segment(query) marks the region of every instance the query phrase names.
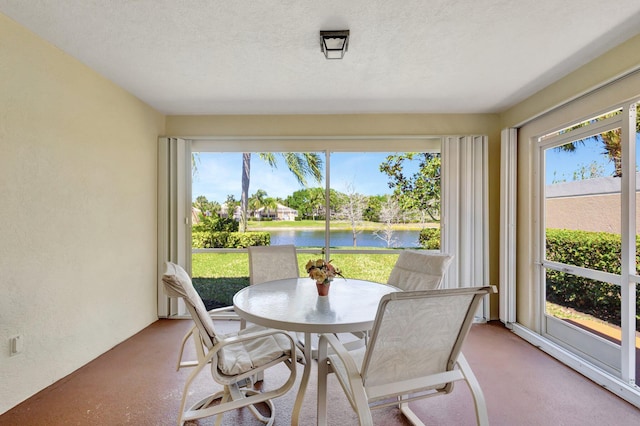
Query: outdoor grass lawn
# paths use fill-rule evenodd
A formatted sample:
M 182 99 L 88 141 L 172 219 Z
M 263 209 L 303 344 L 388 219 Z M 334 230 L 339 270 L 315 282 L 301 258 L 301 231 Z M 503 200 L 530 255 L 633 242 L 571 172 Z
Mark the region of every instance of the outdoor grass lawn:
M 193 253 L 192 258 L 192 273 L 194 286 L 206 304 L 208 308 L 231 305 L 233 296 L 239 290 L 249 285 L 249 278 L 248 257 L 247 253 Z M 340 269 L 345 277 L 385 283 L 397 259 L 397 255 L 373 254 L 334 254 L 331 262 Z M 325 224 L 324 220 L 303 220 L 299 221 L 248 221 L 248 231 L 257 231 L 273 229 L 324 229 Z M 438 227 L 439 223 L 408 223 L 392 225 L 394 230 L 420 230 L 427 227 Z M 297 255 L 301 277 L 306 275 L 304 267 L 309 260 L 316 259 L 322 256 L 302 253 Z M 331 221 L 331 229 L 350 230 L 350 223 L 346 221 Z M 382 224 L 373 222 L 365 222 L 358 228 L 364 230 L 376 230 L 381 228 Z
M 231 305 L 233 296 L 239 290 L 249 285 L 248 253 L 193 253 L 192 258 L 192 273 L 194 286 L 204 301 L 208 301 L 211 306 L 224 306 Z M 381 283 L 385 283 L 399 255 L 369 254 L 334 254 L 331 262 L 342 271 L 344 277 L 367 280 Z M 299 253 L 298 260 L 300 276 L 306 276 L 305 266 L 308 261 L 318 259 L 319 255 Z
M 192 257 L 192 272 L 194 286 L 209 309 L 216 307 L 231 305 L 234 294 L 241 289 L 249 285 L 248 253 L 194 253 Z M 340 269 L 345 277 L 368 280 L 381 283 L 385 283 L 399 255 L 369 254 L 334 254 L 331 262 Z M 606 324 L 606 322 L 586 314 L 562 306 L 547 302 L 547 313 L 561 319 L 589 319 L 595 322 Z M 319 255 L 299 253 L 298 258 L 300 276 L 306 276 L 305 266 L 308 261 L 318 259 Z

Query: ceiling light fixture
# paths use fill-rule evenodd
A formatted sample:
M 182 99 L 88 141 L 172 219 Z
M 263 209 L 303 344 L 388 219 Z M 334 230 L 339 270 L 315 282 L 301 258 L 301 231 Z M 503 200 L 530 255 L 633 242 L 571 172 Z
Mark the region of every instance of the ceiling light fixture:
M 349 35 L 349 30 L 342 30 L 338 31 L 320 31 L 320 42 L 322 51 L 327 59 L 342 59 L 345 53 L 348 49 Z

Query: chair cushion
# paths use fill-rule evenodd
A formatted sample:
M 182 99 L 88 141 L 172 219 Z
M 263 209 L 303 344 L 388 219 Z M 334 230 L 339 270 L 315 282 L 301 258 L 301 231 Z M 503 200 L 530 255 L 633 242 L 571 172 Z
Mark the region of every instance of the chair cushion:
M 202 299 L 194 288 L 190 277 L 184 269 L 178 265 L 167 261 L 165 273 L 162 278 L 167 294 L 173 297 L 182 297 L 188 305 L 192 306 L 200 321 L 195 323 L 198 325 L 201 323 L 205 330 L 202 330 L 213 339 L 216 334 L 213 322 L 207 311 Z
M 437 289 L 440 285 L 443 277 L 453 259 L 452 256 L 444 254 L 427 254 L 418 252 L 406 251 L 402 251 L 399 256 L 397 263 L 392 270 L 388 280 L 388 284 L 398 287 L 406 291 L 427 290 Z
M 254 368 L 262 366 L 271 362 L 279 358 L 284 355 L 290 355 L 291 341 L 281 334 L 276 334 L 268 336 L 237 343 L 223 347 L 218 354 L 218 368 L 220 372 L 226 375 L 237 375 L 249 371 Z M 252 326 L 226 336 L 224 337 L 231 337 L 235 335 L 247 335 L 268 329 L 258 326 Z M 298 362 L 303 362 L 304 358 L 300 350 L 296 347 L 296 357 Z

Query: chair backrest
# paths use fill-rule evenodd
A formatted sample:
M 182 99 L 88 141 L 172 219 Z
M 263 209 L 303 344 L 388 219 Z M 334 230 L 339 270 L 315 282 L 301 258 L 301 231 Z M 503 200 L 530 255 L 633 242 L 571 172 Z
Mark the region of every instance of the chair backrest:
M 413 251 L 402 251 L 399 256 L 389 277 L 387 284 L 392 285 L 406 291 L 427 290 L 437 289 L 441 284 L 444 275 L 453 259 L 453 256 L 446 254 L 428 253 Z
M 380 302 L 365 354 L 361 371 L 364 387 L 384 386 L 419 377 L 424 377 L 452 370 L 456 362 L 462 346 L 471 326 L 477 307 L 483 296 L 492 291 L 492 287 L 476 287 L 455 289 L 402 292 L 394 292 L 383 297 Z
M 250 283 L 252 285 L 274 280 L 299 277 L 299 269 L 295 245 L 274 245 L 272 246 L 254 246 L 248 247 L 249 261 Z
M 216 333 L 213 322 L 207 311 L 203 301 L 193 286 L 191 279 L 185 270 L 180 266 L 171 262 L 166 262 L 166 269 L 162 279 L 166 293 L 172 297 L 182 297 L 188 310 L 199 331 L 204 344 L 209 348 L 213 347 L 216 339 Z

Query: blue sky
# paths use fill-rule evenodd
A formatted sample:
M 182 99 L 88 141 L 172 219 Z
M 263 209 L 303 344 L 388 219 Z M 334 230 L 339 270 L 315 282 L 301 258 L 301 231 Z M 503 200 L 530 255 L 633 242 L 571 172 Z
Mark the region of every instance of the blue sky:
M 612 176 L 614 171 L 614 165 L 604 153 L 602 142 L 591 140 L 586 140 L 584 144 L 580 144 L 574 152 L 562 152 L 555 149 L 550 149 L 546 150 L 546 184 L 552 184 L 555 178 L 555 182 L 566 181 L 573 181 L 573 173 L 583 167 L 588 167 L 591 163 L 596 162 L 603 172 L 603 176 Z M 636 136 L 636 164 L 640 166 L 640 135 Z
M 614 168 L 613 163 L 609 161 L 606 155 L 602 154 L 603 150 L 601 143 L 589 142 L 582 146 L 578 146 L 574 152 L 564 152 L 553 149 L 546 150 L 546 185 L 556 182 L 568 181 L 573 181 L 573 173 L 583 167 L 588 167 L 595 161 L 602 169 L 605 176 L 612 176 Z
M 351 183 L 357 192 L 367 195 L 377 195 L 388 194 L 392 192 L 387 185 L 388 177 L 379 171 L 379 166 L 389 153 L 333 153 L 331 157 L 332 188 L 342 192 L 347 192 L 347 185 Z M 224 202 L 229 194 L 233 194 L 239 201 L 241 189 L 241 153 L 200 153 L 199 173 L 193 182 L 192 194 L 194 199 L 202 194 L 210 201 Z M 583 167 L 588 167 L 593 161 L 597 162 L 604 172 L 604 176 L 611 176 L 613 172 L 613 165 L 603 153 L 602 143 L 588 140 L 584 145 L 579 145 L 575 152 L 562 152 L 552 149 L 546 151 L 546 184 L 562 181 L 572 181 L 574 172 Z M 251 162 L 251 176 L 249 196 L 259 189 L 265 190 L 269 197 L 277 197 L 284 198 L 302 188 L 288 170 L 283 161 L 279 160 L 277 169 L 273 170 L 254 153 Z M 409 170 L 410 174 L 418 168 L 414 165 Z M 324 187 L 325 183 L 311 185 Z
M 355 191 L 367 195 L 379 195 L 392 193 L 387 184 L 387 176 L 379 171 L 379 166 L 389 153 L 332 153 L 331 160 L 332 188 L 345 193 L 349 183 L 353 184 Z M 229 194 L 233 194 L 239 201 L 241 189 L 241 168 L 242 164 L 241 153 L 199 153 L 198 175 L 193 182 L 192 194 L 194 199 L 199 195 L 203 195 L 210 201 L 224 202 Z M 277 169 L 273 170 L 254 153 L 251 163 L 251 175 L 249 195 L 253 194 L 259 189 L 265 190 L 269 197 L 279 197 L 284 198 L 302 188 L 285 165 L 283 160 L 279 159 Z M 312 186 L 325 186 L 324 182 Z M 416 165 L 409 170 L 417 170 Z

